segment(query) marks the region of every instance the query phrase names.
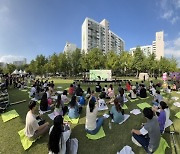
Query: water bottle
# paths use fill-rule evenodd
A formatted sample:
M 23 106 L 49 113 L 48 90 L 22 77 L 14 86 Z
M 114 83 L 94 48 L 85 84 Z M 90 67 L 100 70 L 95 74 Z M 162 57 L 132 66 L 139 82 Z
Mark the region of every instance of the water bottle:
M 112 125 L 110 120 L 109 123 L 109 129 L 112 129 Z

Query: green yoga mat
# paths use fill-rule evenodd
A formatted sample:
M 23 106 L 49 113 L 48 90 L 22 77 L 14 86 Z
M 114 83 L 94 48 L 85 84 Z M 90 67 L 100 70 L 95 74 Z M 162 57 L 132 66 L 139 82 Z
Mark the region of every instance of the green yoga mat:
M 148 99 L 149 97 L 149 96 L 145 98 L 138 97 L 141 99 Z
M 15 111 L 17 110 L 13 110 L 9 111 L 5 113 L 1 114 L 1 115 L 3 122 L 6 122 L 10 120 L 19 116 L 19 114 Z
M 175 116 L 180 119 L 180 112 L 178 112 Z
M 79 118 L 75 119 L 70 119 L 68 115 L 65 115 L 64 117 L 64 121 L 69 122 L 71 122 L 73 124 L 78 124 L 79 120 Z
M 131 102 L 134 102 L 140 100 L 138 99 L 130 99 Z
M 30 141 L 32 140 L 29 140 L 29 138 L 25 136 L 25 132 L 24 134 L 25 130 L 26 129 L 23 129 L 18 132 L 18 133 L 20 137 L 21 142 L 24 149 L 25 150 L 29 149 L 33 143 L 34 142 L 37 140 Z
M 145 102 L 146 103 L 143 103 L 137 104 L 138 107 L 143 110 L 143 109 L 147 107 L 151 107 L 151 105 L 149 105 L 149 104 Z
M 169 146 L 165 139 L 161 137 L 160 142 L 158 149 L 153 153 L 156 154 L 165 154 L 165 151 L 168 146 L 169 149 Z
M 125 103 L 122 108 L 123 109 L 128 109 L 127 105 Z
M 103 128 L 104 127 L 101 127 L 98 133 L 94 135 L 88 134 L 86 135 L 88 139 L 95 140 L 97 140 L 106 136 L 104 131 Z

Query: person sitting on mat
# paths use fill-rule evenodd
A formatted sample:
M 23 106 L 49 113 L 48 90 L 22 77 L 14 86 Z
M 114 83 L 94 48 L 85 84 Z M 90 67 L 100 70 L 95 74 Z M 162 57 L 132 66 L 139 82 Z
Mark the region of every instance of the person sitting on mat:
M 71 84 L 68 91 L 69 95 L 73 95 L 75 91 L 75 88 L 74 90 L 73 84 Z
M 102 88 L 99 81 L 98 83 L 97 81 L 97 84 L 95 88 L 96 93 L 97 92 L 101 92 L 101 88 Z
M 108 89 L 107 94 L 109 98 L 113 98 L 114 96 L 114 89 L 112 84 L 111 83 Z
M 83 93 L 83 91 L 81 87 L 80 88 L 80 84 L 79 83 L 77 88 L 76 89 L 76 93 L 75 91 L 76 95 L 76 96 L 80 96 L 81 93 Z
M 102 97 L 102 95 L 100 95 L 99 98 L 98 103 L 99 105 L 98 110 L 103 110 L 107 109 L 107 106 L 105 101 Z
M 114 100 L 114 104 L 111 108 L 110 113 L 111 118 L 113 119 L 115 123 L 119 123 L 123 121 L 124 119 L 124 111 L 121 107 L 118 101 L 118 98 L 115 98 Z
M 30 101 L 29 104 L 29 110 L 26 116 L 26 121 L 25 132 L 25 136 L 27 136 L 30 140 L 34 140 L 38 138 L 40 136 L 47 132 L 48 132 L 49 128 L 49 123 L 44 121 L 37 121 L 41 119 L 40 117 L 35 114 L 36 110 L 37 110 L 36 101 Z
M 87 92 L 85 98 L 88 99 L 89 99 L 91 95 L 91 90 L 89 86 L 87 89 Z
M 163 98 L 162 95 L 161 95 L 159 90 L 156 90 L 156 94 L 155 94 L 153 103 L 155 106 L 159 106 L 159 104 L 162 100 L 163 102 Z
M 160 128 L 160 132 L 163 133 L 164 131 L 164 129 L 166 121 L 166 113 L 165 109 L 169 108 L 168 107 L 167 104 L 163 101 L 161 101 L 160 104 L 159 108 L 161 110 L 158 110 L 158 108 L 154 107 L 152 107 L 152 109 L 157 117 L 158 117 L 158 120 Z
M 49 137 L 48 146 L 49 154 L 66 154 L 66 143 L 69 138 L 70 138 L 71 130 L 68 124 L 64 124 L 63 121 L 63 117 L 60 115 L 59 115 L 54 118 L 54 124 L 50 129 L 49 133 Z
M 99 131 L 103 123 L 104 119 L 103 117 L 97 119 L 98 108 L 98 104 L 96 104 L 96 102 L 92 99 L 90 98 L 86 108 L 86 120 L 85 129 L 87 133 L 94 135 Z
M 67 96 L 67 90 L 64 90 L 62 95 L 61 96 L 61 100 L 63 105 L 68 102 L 69 102 L 69 98 Z
M 139 96 L 142 98 L 146 98 L 147 96 L 147 94 L 144 84 L 142 84 L 141 87 Z
M 128 96 L 132 99 L 136 99 L 137 97 L 136 92 L 137 94 L 136 90 L 136 87 L 134 86 L 133 85 L 131 91 L 130 89 L 130 94 Z
M 68 109 L 66 105 L 65 107 L 61 100 L 61 96 L 60 93 L 57 97 L 57 98 L 55 106 L 54 113 L 56 115 L 63 115 L 63 116 L 67 113 Z
M 144 117 L 148 120 L 147 121 L 140 130 L 138 130 L 132 129 L 131 134 L 132 132 L 132 140 L 135 144 L 140 146 L 141 145 L 145 150 L 148 154 L 151 154 L 156 151 L 156 150 L 159 146 L 161 134 L 160 133 L 160 129 L 158 121 L 156 117 L 154 117 L 154 114 L 151 108 L 144 108 L 143 113 Z
M 46 111 L 51 109 L 52 104 L 51 106 L 49 105 L 48 104 L 47 93 L 43 93 L 40 103 L 40 110 L 42 111 Z
M 102 99 L 105 99 L 107 97 L 104 87 L 99 95 L 99 97 L 100 95 Z
M 69 111 L 68 114 L 69 118 L 74 119 L 78 118 L 81 111 L 82 111 L 82 107 L 80 105 L 79 107 L 76 100 L 76 96 L 72 96 L 71 100 L 69 104 L 69 109 L 68 107 Z
M 83 95 L 83 93 L 80 93 L 79 97 L 80 96 L 78 103 L 80 106 L 86 105 L 84 104 L 86 103 L 85 99 Z

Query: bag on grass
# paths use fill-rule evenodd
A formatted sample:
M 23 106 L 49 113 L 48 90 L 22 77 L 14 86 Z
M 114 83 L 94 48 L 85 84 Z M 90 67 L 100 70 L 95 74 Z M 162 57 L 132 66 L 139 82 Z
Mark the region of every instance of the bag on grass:
M 66 154 L 77 154 L 78 148 L 78 140 L 75 138 L 71 139 L 69 139 L 66 143 Z

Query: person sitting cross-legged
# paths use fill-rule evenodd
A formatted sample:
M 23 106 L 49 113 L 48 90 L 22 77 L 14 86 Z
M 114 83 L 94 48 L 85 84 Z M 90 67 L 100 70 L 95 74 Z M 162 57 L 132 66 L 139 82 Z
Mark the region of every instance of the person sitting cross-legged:
M 114 107 L 113 105 L 110 111 L 110 115 L 112 119 L 113 119 L 115 123 L 119 123 L 123 121 L 124 119 L 124 111 L 121 107 L 119 103 L 118 98 L 115 98 L 114 101 Z
M 25 136 L 26 136 L 31 140 L 37 139 L 37 138 L 43 134 L 46 134 L 44 133 L 48 132 L 49 128 L 49 124 L 47 121 L 46 123 L 43 121 L 37 120 L 41 118 L 35 114 L 36 110 L 36 101 L 30 101 L 29 106 L 29 110 L 26 116 L 26 121 L 25 132 Z
M 86 121 L 85 128 L 86 132 L 92 135 L 95 135 L 100 129 L 103 123 L 104 119 L 103 117 L 99 118 L 96 121 L 98 110 L 98 104 L 96 104 L 95 100 L 90 98 L 88 104 L 87 103 L 86 114 Z
M 153 154 L 151 153 L 155 152 L 159 145 L 160 141 L 160 137 L 161 137 L 159 124 L 157 118 L 155 117 L 154 116 L 153 112 L 151 108 L 144 108 L 143 112 L 144 116 L 147 120 L 147 121 L 140 130 L 138 130 L 132 129 L 131 134 L 132 132 L 132 141 L 137 144 L 140 144 L 145 150 L 148 154 Z

